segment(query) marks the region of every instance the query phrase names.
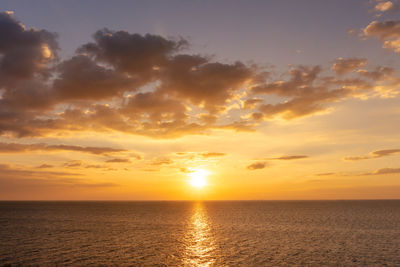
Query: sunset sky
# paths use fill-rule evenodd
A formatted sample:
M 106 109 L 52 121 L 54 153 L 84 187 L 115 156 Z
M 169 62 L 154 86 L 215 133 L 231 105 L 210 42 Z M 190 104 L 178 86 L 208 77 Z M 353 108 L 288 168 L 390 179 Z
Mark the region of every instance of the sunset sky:
M 192 1 L 30 1 L 0 0 L 0 200 L 168 200 L 207 199 L 211 200 L 256 199 L 367 199 L 400 198 L 400 1 L 358 0 Z

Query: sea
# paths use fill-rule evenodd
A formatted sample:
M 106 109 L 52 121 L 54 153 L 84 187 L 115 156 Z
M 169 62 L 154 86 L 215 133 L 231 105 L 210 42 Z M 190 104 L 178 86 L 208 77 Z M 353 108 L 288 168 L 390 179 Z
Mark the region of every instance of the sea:
M 130 202 L 73 201 L 69 202 L 0 202 L 0 266 L 209 266 L 400 266 L 400 200 L 368 200 L 342 201 L 240 201 L 168 202 L 164 201 Z

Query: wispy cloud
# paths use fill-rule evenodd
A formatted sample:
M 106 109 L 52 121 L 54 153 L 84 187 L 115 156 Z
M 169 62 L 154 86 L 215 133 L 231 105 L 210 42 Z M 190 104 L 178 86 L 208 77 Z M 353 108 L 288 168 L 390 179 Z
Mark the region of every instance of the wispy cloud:
M 287 156 L 282 156 L 274 158 L 270 158 L 272 159 L 277 160 L 291 160 L 304 159 L 310 157 L 306 155 L 285 155 Z
M 253 163 L 247 166 L 247 169 L 250 170 L 257 170 L 266 168 L 268 166 L 267 162 L 256 162 L 254 163 Z
M 89 153 L 99 155 L 113 154 L 114 153 L 126 152 L 127 150 L 123 149 L 106 147 L 89 147 L 85 146 L 67 145 L 62 144 L 58 145 L 50 145 L 41 143 L 39 144 L 32 144 L 10 143 L 0 143 L 0 153 L 23 153 L 31 151 L 55 151 L 53 152 L 62 151 L 71 151 Z
M 124 158 L 115 158 L 107 160 L 104 162 L 109 163 L 128 163 L 132 162 L 128 159 Z
M 400 154 L 400 149 L 387 149 L 385 150 L 380 150 L 371 152 L 370 155 L 360 156 L 353 156 L 345 157 L 344 160 L 347 161 L 353 161 L 364 160 L 368 159 L 379 158 L 389 156 L 396 155 Z
M 52 168 L 55 166 L 48 164 L 44 164 L 46 163 L 40 165 L 36 168 L 42 169 L 47 168 Z
M 382 168 L 375 171 L 371 172 L 364 173 L 359 175 L 382 175 L 395 174 L 399 174 L 400 172 L 400 168 Z
M 226 153 L 218 152 L 203 152 L 205 153 L 200 153 L 200 154 L 203 158 L 207 158 L 218 157 L 226 156 Z

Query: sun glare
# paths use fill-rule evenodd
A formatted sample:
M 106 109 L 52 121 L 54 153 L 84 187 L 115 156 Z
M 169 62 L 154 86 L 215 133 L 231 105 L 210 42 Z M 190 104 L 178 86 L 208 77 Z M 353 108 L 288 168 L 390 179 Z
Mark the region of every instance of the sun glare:
M 189 181 L 191 185 L 192 186 L 196 188 L 202 188 L 207 185 L 207 176 L 210 174 L 209 171 L 202 169 L 196 169 L 194 170 L 188 174 L 190 178 L 190 181 Z

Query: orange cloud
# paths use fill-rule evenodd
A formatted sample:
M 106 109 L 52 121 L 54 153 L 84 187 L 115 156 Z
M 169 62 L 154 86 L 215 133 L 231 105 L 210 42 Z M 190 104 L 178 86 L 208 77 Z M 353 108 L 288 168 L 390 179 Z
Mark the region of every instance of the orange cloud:
M 367 63 L 367 59 L 363 58 L 364 59 L 356 58 L 350 58 L 346 59 L 342 58 L 337 58 L 339 59 L 336 59 L 332 67 L 332 71 L 333 69 L 337 74 L 341 75 L 349 73 L 354 71 L 362 67 Z
M 377 3 L 374 8 L 375 11 L 384 12 L 389 11 L 393 11 L 398 9 L 398 6 L 391 1 L 382 1 Z
M 365 37 L 373 37 L 378 39 L 383 42 L 383 48 L 392 50 L 397 53 L 400 53 L 400 20 L 390 20 L 382 22 L 373 21 L 366 27 L 362 30 Z

